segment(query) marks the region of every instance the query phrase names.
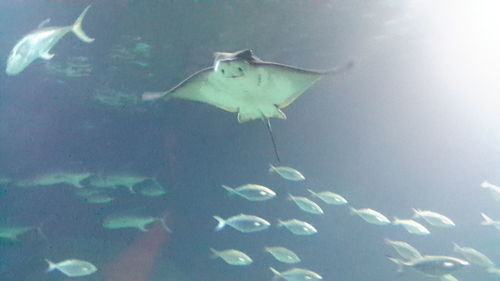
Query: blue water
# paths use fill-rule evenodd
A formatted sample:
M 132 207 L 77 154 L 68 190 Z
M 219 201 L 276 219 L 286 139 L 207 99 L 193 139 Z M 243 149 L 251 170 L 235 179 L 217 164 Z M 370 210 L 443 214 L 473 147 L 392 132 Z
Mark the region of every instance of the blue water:
M 479 250 L 500 264 L 498 230 L 480 225 L 482 212 L 500 219 L 499 206 L 479 184 L 486 180 L 499 185 L 498 83 L 491 67 L 476 68 L 482 49 L 463 47 L 476 56 L 461 62 L 462 56 L 453 57 L 453 51 L 462 47 L 437 40 L 434 31 L 441 28 L 426 17 L 437 8 L 425 1 L 299 0 L 248 1 L 94 1 L 82 27 L 96 41 L 88 45 L 69 33 L 54 48 L 55 57 L 50 61 L 37 60 L 17 77 L 0 72 L 0 175 L 14 180 L 1 188 L 0 217 L 3 222 L 37 226 L 41 225 L 47 241 L 34 231 L 23 235 L 18 242 L 0 242 L 0 279 L 4 281 L 68 280 L 61 272 L 45 273 L 45 257 L 57 261 L 75 257 L 92 261 L 100 270 L 110 266 L 131 244 L 147 234 L 134 230 L 106 230 L 100 224 L 106 215 L 125 210 L 141 210 L 157 215 L 168 212 L 167 222 L 174 231 L 162 245 L 148 281 L 272 280 L 270 265 L 281 271 L 293 267 L 276 262 L 262 250 L 264 246 L 281 245 L 296 251 L 303 261 L 296 266 L 312 270 L 329 280 L 432 280 L 412 270 L 399 274 L 385 255 L 397 255 L 384 244 L 384 238 L 407 241 L 425 254 L 460 256 L 453 252 L 452 242 Z M 276 162 L 265 124 L 259 120 L 238 125 L 236 115 L 205 104 L 178 100 L 142 104 L 138 98 L 142 92 L 169 89 L 197 70 L 212 65 L 214 51 L 230 52 L 250 48 L 261 59 L 306 68 L 327 69 L 353 59 L 356 65 L 348 72 L 321 81 L 284 110 L 288 119 L 271 121 L 282 163 L 298 169 L 306 176 L 306 182 L 290 182 L 268 173 L 268 164 Z M 114 192 L 115 201 L 107 204 L 85 204 L 73 194 L 74 187 L 63 186 L 20 188 L 14 183 L 43 173 L 62 172 L 120 173 L 156 177 L 168 191 L 167 196 L 151 198 L 128 193 L 125 189 Z M 430 236 L 414 236 L 395 226 L 374 226 L 350 215 L 347 206 L 323 206 L 326 214 L 321 217 L 304 213 L 286 199 L 287 193 L 307 196 L 306 188 L 334 191 L 344 196 L 353 207 L 375 209 L 390 217 L 411 218 L 413 208 L 434 210 L 451 217 L 457 225 L 454 229 L 430 228 Z M 47 17 L 52 19 L 50 25 L 70 25 L 87 4 L 79 1 L 7 1 L 0 3 L 0 56 L 4 62 L 15 43 Z M 315 236 L 298 237 L 274 226 L 263 232 L 243 234 L 229 228 L 216 233 L 214 215 L 226 217 L 244 212 L 266 218 L 274 225 L 278 219 L 298 218 L 310 222 L 320 231 Z M 237 197 L 228 197 L 220 185 L 236 186 L 248 183 L 262 184 L 278 192 L 277 198 L 267 202 L 249 202 Z M 243 250 L 255 260 L 248 267 L 234 267 L 210 258 L 209 248 Z M 92 68 L 88 76 L 74 77 L 50 70 L 82 55 Z M 474 266 L 453 275 L 460 280 L 495 280 L 499 278 Z M 96 101 L 96 92 L 120 91 L 128 100 L 115 106 Z M 79 280 L 107 280 L 103 270 Z M 127 49 L 129 57 L 111 57 L 116 48 Z M 136 48 L 141 41 L 151 47 L 142 53 Z

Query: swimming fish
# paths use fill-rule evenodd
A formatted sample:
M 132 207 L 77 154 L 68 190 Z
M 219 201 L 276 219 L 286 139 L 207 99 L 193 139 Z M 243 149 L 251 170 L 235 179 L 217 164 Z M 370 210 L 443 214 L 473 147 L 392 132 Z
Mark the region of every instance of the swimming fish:
M 145 181 L 150 178 L 142 176 L 124 175 L 112 174 L 110 175 L 97 175 L 89 178 L 88 182 L 92 187 L 101 188 L 110 188 L 114 189 L 118 187 L 124 187 L 128 189 L 131 193 L 135 193 L 134 186 Z
M 305 177 L 297 170 L 290 167 L 280 166 L 274 166 L 270 163 L 269 173 L 271 173 L 275 172 L 283 178 L 292 181 L 301 181 L 305 180 Z
M 147 232 L 148 230 L 146 226 L 155 222 L 160 222 L 165 230 L 168 232 L 172 232 L 166 224 L 164 218 L 160 218 L 151 216 L 127 215 L 120 214 L 118 215 L 111 215 L 106 217 L 103 222 L 103 227 L 110 229 L 135 228 L 139 229 L 140 231 Z
M 490 183 L 487 181 L 483 181 L 485 182 L 481 183 L 481 186 L 489 191 L 494 200 L 499 201 L 500 201 L 500 187 Z
M 404 227 L 407 232 L 411 234 L 422 235 L 426 235 L 430 234 L 430 232 L 426 227 L 419 223 L 413 220 L 409 219 L 402 219 L 394 218 L 393 223 L 393 225 L 400 225 Z
M 54 55 L 49 52 L 56 43 L 69 32 L 73 32 L 78 38 L 87 43 L 93 42 L 95 40 L 86 35 L 81 26 L 82 21 L 91 5 L 88 5 L 77 19 L 73 25 L 61 27 L 44 27 L 44 25 L 48 23 L 50 19 L 44 20 L 36 29 L 25 36 L 14 46 L 7 60 L 6 73 L 9 75 L 15 75 L 21 72 L 37 58 L 41 58 L 49 61 Z
M 385 243 L 393 248 L 394 248 L 399 255 L 406 260 L 412 260 L 417 259 L 422 257 L 422 256 L 418 250 L 406 242 L 401 241 L 397 241 L 386 239 L 385 238 Z
M 238 215 L 234 216 L 224 219 L 218 216 L 212 216 L 219 222 L 215 230 L 218 231 L 222 230 L 226 225 L 228 225 L 241 232 L 247 233 L 261 231 L 267 229 L 270 225 L 270 223 L 264 219 L 256 216 L 243 214 Z
M 350 210 L 351 214 L 355 214 L 357 215 L 367 222 L 372 224 L 381 225 L 387 225 L 391 223 L 389 219 L 382 214 L 372 209 L 367 208 L 363 209 L 356 209 L 350 206 Z
M 307 269 L 297 268 L 293 268 L 289 270 L 282 272 L 280 272 L 275 269 L 271 267 L 270 266 L 270 270 L 274 273 L 275 277 L 282 278 L 288 281 L 309 281 L 322 280 L 322 276 L 318 274 L 317 273 Z
M 313 214 L 324 214 L 324 213 L 320 206 L 313 201 L 305 197 L 299 196 L 293 196 L 289 193 L 288 196 L 289 200 L 293 201 L 300 209 L 306 212 Z
M 243 266 L 251 264 L 253 261 L 248 255 L 243 252 L 239 251 L 240 250 L 231 249 L 219 251 L 212 248 L 211 249 L 214 258 L 221 258 L 227 263 L 231 265 Z
M 326 76 L 336 74 L 351 67 L 352 63 L 327 71 L 308 70 L 261 60 L 253 54 L 252 50 L 247 49 L 232 53 L 216 52 L 213 66 L 205 68 L 193 74 L 171 89 L 164 92 L 145 92 L 142 96 L 144 100 L 152 100 L 163 98 L 167 100 L 173 98 L 185 99 L 209 104 L 226 111 L 238 113 L 237 119 L 239 123 L 257 119 L 264 119 L 275 118 L 286 119 L 286 115 L 281 110 L 289 105 L 315 83 Z
M 348 203 L 346 199 L 340 195 L 329 191 L 319 192 L 315 192 L 311 189 L 307 189 L 311 194 L 313 196 L 318 198 L 324 202 L 328 204 L 335 205 L 341 205 L 346 204 Z
M 30 179 L 20 180 L 22 181 L 17 182 L 17 186 L 23 187 L 44 186 L 48 186 L 60 184 L 67 184 L 73 186 L 77 188 L 83 188 L 83 183 L 81 183 L 92 175 L 91 173 L 71 173 L 58 172 L 52 173 L 42 174 Z
M 277 260 L 281 262 L 291 264 L 298 263 L 302 260 L 294 252 L 286 248 L 282 247 L 274 246 L 276 247 L 265 247 L 264 250 L 265 251 L 269 253 Z
M 289 230 L 291 232 L 296 235 L 310 235 L 314 234 L 318 232 L 316 228 L 307 222 L 295 219 L 290 219 L 292 220 L 284 220 L 286 221 L 278 220 L 277 228 L 278 227 L 283 227 L 283 226 Z
M 491 259 L 489 258 L 484 254 L 475 249 L 466 247 L 460 247 L 457 243 L 453 243 L 454 247 L 454 251 L 460 254 L 470 263 L 474 265 L 488 269 L 488 268 L 492 268 L 495 266 Z
M 155 179 L 146 179 L 146 180 L 135 185 L 135 187 L 133 184 L 133 190 L 137 190 L 138 193 L 145 196 L 156 197 L 165 195 L 167 193 L 164 187 Z
M 264 186 L 255 184 L 247 184 L 234 188 L 224 185 L 222 187 L 231 194 L 235 194 L 244 198 L 251 201 L 262 201 L 271 199 L 275 197 L 276 193 L 272 190 Z
M 499 230 L 500 230 L 500 221 L 491 219 L 490 217 L 483 213 L 481 213 L 482 218 L 483 216 L 483 222 L 482 220 L 481 225 L 490 226 L 492 226 Z
M 97 267 L 91 263 L 86 261 L 74 259 L 65 260 L 58 263 L 54 263 L 47 259 L 45 259 L 49 266 L 46 272 L 49 272 L 57 269 L 64 274 L 69 277 L 76 277 L 89 275 L 97 271 Z
M 35 229 L 34 227 L 26 226 L 15 226 L 4 225 L 0 226 L 0 238 L 9 240 L 13 241 L 17 241 L 19 236 L 30 231 Z
M 444 256 L 423 256 L 423 257 L 409 261 L 403 261 L 392 257 L 388 257 L 391 261 L 395 263 L 399 266 L 398 270 L 400 273 L 403 269 L 403 266 L 410 267 L 425 274 L 426 275 L 434 277 L 441 277 L 445 275 L 449 274 L 463 268 L 469 264 L 467 261 L 452 257 Z
M 428 223 L 433 226 L 445 228 L 449 228 L 455 226 L 454 222 L 449 218 L 441 214 L 431 211 L 425 210 L 413 209 L 414 213 L 413 219 L 414 218 L 422 218 Z

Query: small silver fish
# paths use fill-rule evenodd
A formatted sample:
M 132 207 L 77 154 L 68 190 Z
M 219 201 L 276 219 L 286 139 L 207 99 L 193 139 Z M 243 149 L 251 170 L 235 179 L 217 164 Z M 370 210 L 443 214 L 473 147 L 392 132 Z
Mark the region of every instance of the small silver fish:
M 496 220 L 494 220 L 485 214 L 483 213 L 481 213 L 482 218 L 483 216 L 483 222 L 482 220 L 481 225 L 490 226 L 492 226 L 499 230 L 500 230 L 500 221 Z
M 385 243 L 390 246 L 394 248 L 399 255 L 406 260 L 412 260 L 417 259 L 422 257 L 422 256 L 418 250 L 409 244 L 405 242 L 401 241 L 397 241 L 386 239 L 385 238 Z
M 47 259 L 46 260 L 49 266 L 46 272 L 49 272 L 57 269 L 64 274 L 69 277 L 76 277 L 89 275 L 97 271 L 97 268 L 91 263 L 86 261 L 74 259 L 65 260 L 58 263 L 54 263 Z
M 34 227 L 26 226 L 20 226 L 2 225 L 4 226 L 0 226 L 0 238 L 1 238 L 13 241 L 18 241 L 19 236 L 23 235 L 23 234 L 35 229 Z
M 298 263 L 302 260 L 294 252 L 288 249 L 283 247 L 279 247 L 275 246 L 276 247 L 265 247 L 264 250 L 265 251 L 269 253 L 277 260 L 281 262 L 291 264 Z
M 495 265 L 491 259 L 484 254 L 475 249 L 466 247 L 460 247 L 458 244 L 454 243 L 454 251 L 460 254 L 469 262 L 474 265 L 488 269 L 489 268 L 493 268 Z
M 293 268 L 289 270 L 282 272 L 280 272 L 273 268 L 271 266 L 270 269 L 276 277 L 286 279 L 284 280 L 291 281 L 309 281 L 322 280 L 322 276 L 318 274 L 317 273 L 307 269 L 297 268 Z
M 239 266 L 243 266 L 251 264 L 253 261 L 248 255 L 243 252 L 239 251 L 240 250 L 231 249 L 219 251 L 212 248 L 209 250 L 211 250 L 213 254 L 213 258 L 222 258 L 227 264 Z
M 445 228 L 449 228 L 455 226 L 454 222 L 452 220 L 445 216 L 441 214 L 431 211 L 425 210 L 413 209 L 414 213 L 413 219 L 414 218 L 421 218 L 425 220 L 428 223 L 433 226 Z
M 36 59 L 41 58 L 47 60 L 49 60 L 55 55 L 48 52 L 59 42 L 59 40 L 69 32 L 73 32 L 78 38 L 87 43 L 93 42 L 95 40 L 87 36 L 81 27 L 82 21 L 87 12 L 91 5 L 88 5 L 77 19 L 73 25 L 62 27 L 43 27 L 49 20 L 49 18 L 40 24 L 37 29 L 24 36 L 14 47 L 10 53 L 7 61 L 6 72 L 9 75 L 15 75 L 21 72 Z
M 350 210 L 352 214 L 356 214 L 357 215 L 367 222 L 372 224 L 381 225 L 387 225 L 391 223 L 387 217 L 386 217 L 382 214 L 372 209 L 364 208 L 366 209 L 357 209 L 350 207 Z
M 304 181 L 305 177 L 297 170 L 289 167 L 281 166 L 274 166 L 270 164 L 269 172 L 271 173 L 275 172 L 283 178 L 292 181 Z
M 290 219 L 292 220 L 281 221 L 283 220 L 278 220 L 277 228 L 278 227 L 282 227 L 282 226 L 286 227 L 289 231 L 296 235 L 311 235 L 317 233 L 317 231 L 315 227 L 308 223 L 307 222 L 295 219 Z
M 411 234 L 422 235 L 426 235 L 430 234 L 430 232 L 426 227 L 419 223 L 413 220 L 409 219 L 401 219 L 395 218 L 393 222 L 393 225 L 400 225 L 404 227 L 407 232 Z
M 253 201 L 263 201 L 271 199 L 275 197 L 276 193 L 272 190 L 264 186 L 255 184 L 247 184 L 234 188 L 224 185 L 221 186 L 230 194 L 235 194 L 248 200 Z
M 494 200 L 499 201 L 500 201 L 500 187 L 491 183 L 487 181 L 483 181 L 485 182 L 481 183 L 481 186 L 489 191 Z
M 348 202 L 345 198 L 338 194 L 329 191 L 319 192 L 315 192 L 311 189 L 307 189 L 311 194 L 313 196 L 318 198 L 324 202 L 328 204 L 335 205 L 340 205 L 347 204 Z
M 289 200 L 293 201 L 300 209 L 306 212 L 319 215 L 324 213 L 320 206 L 313 201 L 305 197 L 298 196 L 294 196 L 290 194 L 288 194 L 288 196 Z
M 267 229 L 270 225 L 270 223 L 264 219 L 256 216 L 243 214 L 238 215 L 234 216 L 224 219 L 218 216 L 212 216 L 219 222 L 215 230 L 218 231 L 222 230 L 226 225 L 228 225 L 241 232 L 247 233 L 252 232 L 261 231 Z

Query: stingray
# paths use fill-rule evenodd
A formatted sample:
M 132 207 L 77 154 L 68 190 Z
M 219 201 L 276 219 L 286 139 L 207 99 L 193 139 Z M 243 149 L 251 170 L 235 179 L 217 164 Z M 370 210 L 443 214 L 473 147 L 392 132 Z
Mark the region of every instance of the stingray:
M 324 77 L 342 72 L 352 66 L 352 62 L 340 66 L 330 70 L 309 70 L 277 63 L 264 61 L 255 56 L 252 51 L 247 49 L 232 53 L 220 52 L 215 53 L 213 66 L 199 70 L 171 89 L 164 92 L 145 92 L 142 96 L 143 100 L 163 99 L 168 100 L 174 98 L 190 100 L 210 104 L 226 111 L 237 113 L 237 118 L 239 123 L 255 120 L 262 120 L 267 121 L 267 127 L 272 139 L 278 161 L 279 159 L 271 129 L 269 119 L 273 118 L 286 119 L 286 115 L 281 109 L 287 107 L 313 85 Z

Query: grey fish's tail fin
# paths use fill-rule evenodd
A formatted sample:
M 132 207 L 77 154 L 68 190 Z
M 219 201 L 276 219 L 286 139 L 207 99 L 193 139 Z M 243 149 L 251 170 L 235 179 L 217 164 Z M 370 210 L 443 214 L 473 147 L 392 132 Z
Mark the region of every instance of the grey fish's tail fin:
M 166 96 L 167 92 L 144 92 L 141 97 L 143 101 L 151 101 L 156 100 L 162 98 Z
M 82 23 L 83 19 L 91 6 L 92 5 L 88 5 L 84 10 L 77 19 L 73 25 L 72 28 L 73 33 L 81 40 L 87 43 L 90 43 L 94 41 L 95 39 L 90 37 L 83 31 L 82 27 Z

